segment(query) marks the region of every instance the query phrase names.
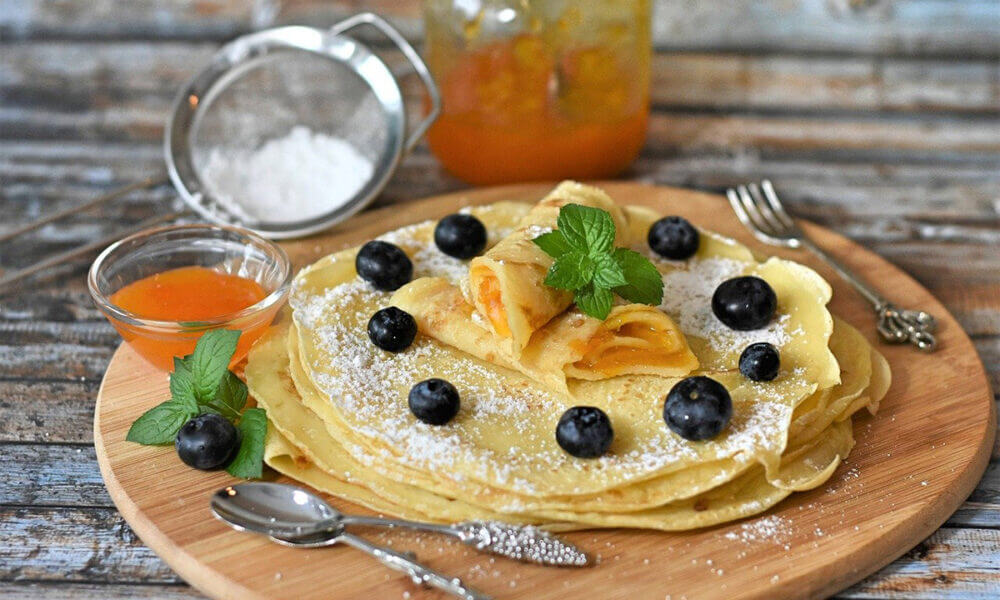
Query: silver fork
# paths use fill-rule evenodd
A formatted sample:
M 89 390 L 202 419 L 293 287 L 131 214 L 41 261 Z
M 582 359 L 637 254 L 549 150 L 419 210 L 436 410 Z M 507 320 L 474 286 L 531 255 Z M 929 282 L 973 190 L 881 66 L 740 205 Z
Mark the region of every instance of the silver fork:
M 760 184 L 752 183 L 727 189 L 727 197 L 739 220 L 763 243 L 792 248 L 805 248 L 828 264 L 872 304 L 876 314 L 878 332 L 884 340 L 890 343 L 909 343 L 926 352 L 934 351 L 938 342 L 933 334 L 936 328 L 936 319 L 926 312 L 900 309 L 807 237 L 790 216 L 781 203 L 770 181 L 765 179 Z

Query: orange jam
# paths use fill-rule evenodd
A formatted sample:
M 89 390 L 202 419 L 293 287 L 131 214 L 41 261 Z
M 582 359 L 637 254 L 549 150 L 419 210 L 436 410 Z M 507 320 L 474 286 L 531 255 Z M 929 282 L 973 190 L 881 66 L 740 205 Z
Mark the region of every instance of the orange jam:
M 430 64 L 436 69 L 444 110 L 428 132 L 429 147 L 449 172 L 470 183 L 479 185 L 511 182 L 612 177 L 626 168 L 639 153 L 646 137 L 648 110 L 648 57 L 620 54 L 611 48 L 594 45 L 556 51 L 550 42 L 530 33 L 463 51 L 436 47 L 429 38 Z
M 254 280 L 197 266 L 167 270 L 135 281 L 121 288 L 110 297 L 112 303 L 142 319 L 177 322 L 178 328 L 172 331 L 160 331 L 122 322 L 112 317 L 111 321 L 122 336 L 137 352 L 156 366 L 169 371 L 173 369 L 173 358 L 184 356 L 192 352 L 201 332 L 184 332 L 183 327 L 197 327 L 199 322 L 214 320 L 250 307 L 266 297 L 267 293 L 261 285 Z M 257 315 L 224 325 L 225 328 L 243 330 L 231 364 L 239 362 L 269 325 L 277 309 L 273 307 L 267 315 Z

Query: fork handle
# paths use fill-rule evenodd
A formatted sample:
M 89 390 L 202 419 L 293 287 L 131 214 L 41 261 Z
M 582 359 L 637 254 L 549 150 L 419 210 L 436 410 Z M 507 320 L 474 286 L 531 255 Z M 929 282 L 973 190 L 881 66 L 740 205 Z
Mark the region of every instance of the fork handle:
M 878 332 L 887 343 L 909 343 L 926 352 L 930 352 L 936 349 L 937 341 L 933 333 L 936 329 L 936 319 L 927 312 L 901 309 L 889 301 L 859 277 L 845 265 L 830 255 L 820 247 L 807 238 L 802 238 L 800 245 L 808 250 L 832 267 L 842 278 L 848 282 L 867 300 L 871 303 L 876 314 Z
M 436 588 L 464 600 L 491 600 L 490 597 L 466 586 L 459 578 L 447 576 L 420 563 L 408 556 L 385 547 L 374 544 L 360 537 L 345 532 L 338 535 L 338 540 L 364 552 L 377 559 L 385 566 L 408 575 L 413 582 L 418 585 L 425 585 Z

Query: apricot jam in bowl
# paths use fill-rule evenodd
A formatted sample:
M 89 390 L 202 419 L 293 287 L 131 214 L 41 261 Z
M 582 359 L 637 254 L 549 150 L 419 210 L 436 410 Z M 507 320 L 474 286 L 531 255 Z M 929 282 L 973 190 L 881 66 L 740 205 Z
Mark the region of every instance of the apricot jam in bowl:
M 232 365 L 238 363 L 270 325 L 287 297 L 292 276 L 290 260 L 279 246 L 249 231 L 240 228 L 211 225 L 178 225 L 150 229 L 122 239 L 105 249 L 92 265 L 88 277 L 88 287 L 98 307 L 129 345 L 150 363 L 166 371 L 173 370 L 173 359 L 191 354 L 200 335 L 211 329 L 233 329 L 242 331 Z

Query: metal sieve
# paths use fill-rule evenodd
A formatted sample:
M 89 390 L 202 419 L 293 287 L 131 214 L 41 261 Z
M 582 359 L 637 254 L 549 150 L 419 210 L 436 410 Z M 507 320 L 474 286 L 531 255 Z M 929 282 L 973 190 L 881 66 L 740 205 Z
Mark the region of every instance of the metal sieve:
M 203 217 L 216 223 L 240 225 L 272 239 L 298 237 L 321 231 L 353 215 L 372 201 L 388 182 L 405 152 L 417 143 L 441 110 L 438 89 L 418 53 L 393 27 L 375 14 L 363 13 L 344 20 L 328 30 L 299 26 L 279 27 L 240 37 L 218 50 L 208 67 L 189 81 L 176 97 L 165 133 L 164 146 L 168 176 L 186 203 Z M 228 171 L 255 167 L 230 160 L 222 173 L 205 168 L 215 156 L 241 157 L 268 142 L 288 134 L 296 126 L 347 141 L 372 167 L 367 180 L 355 183 L 356 190 L 348 199 L 331 197 L 330 206 L 303 218 L 285 213 L 278 198 L 271 215 L 252 215 L 239 210 L 240 198 L 221 193 L 220 177 L 234 175 Z M 344 34 L 364 24 L 376 28 L 397 47 L 424 84 L 430 111 L 407 133 L 407 110 L 400 87 L 388 65 L 365 45 Z

